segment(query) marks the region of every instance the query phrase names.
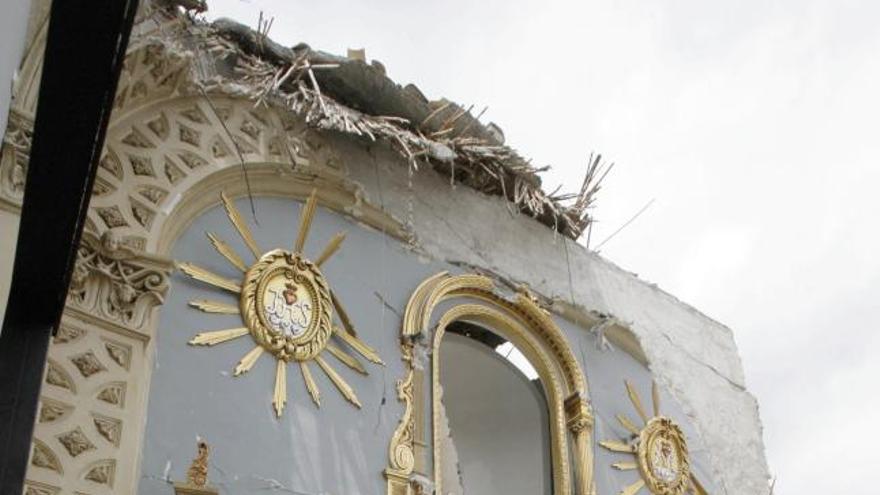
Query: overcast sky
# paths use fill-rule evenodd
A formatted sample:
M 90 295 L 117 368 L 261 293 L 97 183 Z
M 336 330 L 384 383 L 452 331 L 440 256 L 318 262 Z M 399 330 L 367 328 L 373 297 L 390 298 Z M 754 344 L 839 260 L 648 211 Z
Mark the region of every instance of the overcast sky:
M 483 120 L 500 124 L 510 144 L 538 163 L 555 167 L 545 176 L 549 187 L 563 182 L 572 191 L 579 185 L 588 154 L 595 150 L 617 163 L 597 201 L 594 246 L 655 198 L 649 209 L 601 249 L 603 255 L 734 328 L 750 390 L 758 396 L 771 471 L 777 478 L 776 495 L 835 493 L 876 494 L 880 476 L 877 346 L 880 342 L 880 125 L 880 2 L 818 1 L 556 1 L 525 2 L 518 0 L 394 1 L 210 0 L 210 17 L 229 16 L 255 26 L 260 9 L 276 19 L 269 36 L 290 46 L 303 40 L 315 48 L 342 54 L 349 48 L 366 48 L 367 58 L 380 60 L 396 82 L 414 82 L 431 99 L 444 96 L 466 105 L 489 106 Z

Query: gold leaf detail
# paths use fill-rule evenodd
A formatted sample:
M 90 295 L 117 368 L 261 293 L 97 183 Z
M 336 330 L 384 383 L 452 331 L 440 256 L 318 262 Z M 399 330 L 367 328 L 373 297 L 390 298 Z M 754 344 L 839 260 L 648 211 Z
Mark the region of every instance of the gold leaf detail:
M 276 369 L 276 376 L 274 393 L 273 398 L 273 403 L 277 417 L 281 416 L 287 400 L 286 379 L 286 362 L 282 360 L 277 360 Z
M 300 362 L 300 366 L 306 387 L 314 403 L 320 407 L 320 392 L 316 384 L 306 361 Z
M 243 327 L 200 333 L 196 335 L 193 339 L 189 341 L 189 345 L 204 345 L 211 346 L 238 338 L 248 334 L 249 332 L 248 328 Z
M 234 293 L 240 293 L 241 289 L 239 283 L 215 274 L 203 268 L 197 266 L 191 263 L 179 263 L 179 269 L 192 278 Z
M 319 355 L 314 358 L 315 361 L 327 375 L 337 388 L 347 400 L 360 409 L 362 406 L 354 391 L 335 370 L 326 363 L 320 355 Z
M 259 357 L 263 354 L 264 348 L 260 346 L 256 346 L 243 357 L 239 362 L 234 371 L 234 376 L 238 376 L 250 370 L 256 362 Z

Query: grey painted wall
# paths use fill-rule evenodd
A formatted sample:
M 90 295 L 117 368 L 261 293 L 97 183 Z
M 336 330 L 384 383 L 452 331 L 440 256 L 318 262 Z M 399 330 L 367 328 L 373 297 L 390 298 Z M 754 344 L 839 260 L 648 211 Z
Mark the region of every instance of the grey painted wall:
M 2 4 L 2 15 L 0 15 L 0 127 L 5 133 L 11 101 L 13 77 L 20 64 L 25 42 L 31 0 L 4 0 Z M 7 303 L 9 286 L 11 279 L 18 228 L 18 215 L 0 210 L 0 323 L 3 319 Z
M 565 320 L 556 318 L 557 322 L 568 337 L 578 358 L 585 370 L 595 417 L 594 432 L 595 474 L 598 494 L 614 494 L 638 479 L 638 475 L 633 471 L 626 472 L 618 471 L 610 467 L 613 462 L 632 461 L 633 457 L 625 454 L 613 453 L 597 445 L 600 440 L 618 440 L 626 438 L 629 434 L 616 420 L 616 414 L 624 414 L 638 426 L 642 422 L 628 398 L 623 380 L 628 380 L 635 386 L 645 407 L 650 411 L 652 375 L 641 363 L 622 351 L 604 351 L 599 349 L 593 336 L 587 336 L 582 329 Z M 682 428 L 686 436 L 691 459 L 691 468 L 709 493 L 721 493 L 712 477 L 704 444 L 680 406 L 669 393 L 661 388 L 660 393 L 660 413 L 675 420 Z
M 21 62 L 24 47 L 31 1 L 27 0 L 3 0 L 2 5 L 2 15 L 0 15 L 0 129 L 5 130 L 8 119 L 10 105 L 13 77 Z
M 766 493 L 769 479 L 757 402 L 747 388 L 732 331 L 655 286 L 568 239 L 559 236 L 526 215 L 514 214 L 509 204 L 498 197 L 481 194 L 468 187 L 451 187 L 449 179 L 423 166 L 410 180 L 399 154 L 383 145 L 365 145 L 360 140 L 337 138 L 332 142 L 351 178 L 364 188 L 364 197 L 393 215 L 410 222 L 421 249 L 434 259 L 481 267 L 513 283 L 525 283 L 542 296 L 613 316 L 626 325 L 638 339 L 659 382 L 674 396 L 707 443 L 713 472 L 718 476 L 719 493 L 744 494 Z
M 426 260 L 392 239 L 331 212 L 319 208 L 305 252 L 314 257 L 335 233 L 344 229 L 349 234 L 342 248 L 325 266 L 324 273 L 351 316 L 361 337 L 380 352 L 388 366 L 367 365 L 371 375 L 361 376 L 331 358 L 327 358 L 356 390 L 364 409 L 358 410 L 345 401 L 316 366 L 312 368 L 322 393 L 322 408 L 313 406 L 296 367 L 288 368 L 288 406 L 282 419 L 276 419 L 270 405 L 274 380 L 274 359 L 264 355 L 251 372 L 234 379 L 231 372 L 238 360 L 254 346 L 248 337 L 209 348 L 186 345 L 196 332 L 240 326 L 240 317 L 203 314 L 187 306 L 188 301 L 204 297 L 235 303 L 234 297 L 176 274 L 161 314 L 153 349 L 155 359 L 149 398 L 139 493 L 145 495 L 173 493 L 167 479 L 182 480 L 195 451 L 196 436 L 206 439 L 212 447 L 210 478 L 223 494 L 274 493 L 369 495 L 384 492 L 383 470 L 386 466 L 388 442 L 402 411 L 396 397 L 395 380 L 404 375 L 398 344 L 401 313 L 412 291 L 423 279 L 441 270 L 459 271 L 451 266 Z M 611 438 L 623 433 L 612 421 L 619 411 L 635 416 L 626 397 L 622 379 L 633 379 L 646 398 L 650 396 L 650 374 L 643 366 L 623 352 L 600 352 L 590 334 L 568 322 L 557 318 L 586 367 L 597 418 L 597 439 Z M 248 252 L 219 206 L 199 216 L 177 242 L 172 254 L 178 261 L 193 261 L 231 279 L 241 275 L 212 249 L 204 231 L 214 232 L 244 255 Z M 256 198 L 259 226 L 246 214 L 257 241 L 265 249 L 292 245 L 300 208 L 299 202 L 276 198 Z M 621 458 L 597 449 L 597 481 L 600 494 L 615 493 L 636 475 L 611 470 L 610 463 Z M 664 411 L 683 424 L 687 419 L 672 399 L 664 393 Z M 704 455 L 692 430 L 685 425 L 697 457 Z M 243 212 L 250 211 L 246 201 L 237 202 Z
M 486 345 L 460 335 L 448 333 L 443 336 L 440 357 L 444 404 L 454 445 L 458 454 L 462 483 L 466 495 L 549 495 L 552 491 L 548 409 L 539 385 L 531 382 L 509 362 Z M 444 492 L 450 492 L 450 488 L 444 485 Z
M 341 249 L 322 270 L 353 320 L 361 338 L 379 351 L 388 366 L 384 368 L 367 363 L 370 376 L 360 376 L 331 357 L 326 358 L 355 389 L 364 409 L 359 411 L 346 401 L 316 366 L 311 367 L 322 393 L 321 409 L 315 407 L 307 393 L 297 367 L 288 370 L 289 401 L 282 419 L 276 419 L 270 405 L 274 381 L 274 361 L 265 354 L 249 373 L 233 379 L 231 369 L 253 345 L 248 337 L 209 348 L 195 348 L 185 344 L 198 331 L 241 326 L 239 316 L 206 315 L 186 306 L 189 300 L 208 297 L 232 302 L 236 299 L 176 274 L 162 312 L 158 331 L 143 454 L 141 494 L 172 494 L 171 487 L 161 480 L 169 461 L 171 478 L 181 481 L 194 454 L 196 434 L 206 439 L 213 448 L 211 478 L 225 494 L 241 494 L 281 486 L 295 493 L 320 494 L 374 494 L 385 490 L 382 472 L 387 465 L 387 443 L 402 411 L 396 398 L 395 381 L 404 374 L 398 343 L 400 323 L 398 314 L 419 282 L 443 267 L 422 261 L 391 240 L 319 208 L 305 249 L 313 258 L 334 234 L 344 229 L 349 234 Z M 211 248 L 204 231 L 211 230 L 236 248 L 243 256 L 248 252 L 221 209 L 217 206 L 198 218 L 178 242 L 173 252 L 174 259 L 194 261 L 227 277 L 241 276 Z M 280 199 L 258 198 L 256 205 L 261 225 L 250 224 L 258 243 L 265 249 L 293 245 L 301 204 Z M 241 212 L 250 211 L 246 201 L 239 201 Z

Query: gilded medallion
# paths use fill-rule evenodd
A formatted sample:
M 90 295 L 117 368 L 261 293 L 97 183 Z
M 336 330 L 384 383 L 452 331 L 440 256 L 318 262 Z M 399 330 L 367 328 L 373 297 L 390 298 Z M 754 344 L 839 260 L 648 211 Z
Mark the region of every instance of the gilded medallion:
M 625 415 L 619 413 L 616 417 L 621 426 L 631 434 L 625 441 L 606 440 L 599 442 L 601 446 L 610 451 L 632 455 L 635 462 L 614 462 L 611 467 L 621 470 L 638 470 L 640 479 L 622 489 L 619 495 L 636 495 L 643 487 L 655 495 L 671 495 L 700 494 L 705 493 L 691 471 L 688 450 L 684 434 L 679 426 L 671 419 L 660 414 L 659 392 L 655 383 L 652 388 L 653 416 L 648 415 L 637 392 L 629 382 L 624 382 L 629 397 L 642 422 L 642 427 Z
M 265 253 L 246 273 L 240 300 L 240 310 L 255 341 L 281 360 L 302 362 L 312 359 L 325 349 L 332 333 L 332 301 L 326 281 L 317 266 L 295 253 L 278 249 Z
M 206 313 L 241 314 L 243 327 L 199 333 L 189 343 L 193 345 L 213 345 L 250 335 L 256 346 L 240 360 L 234 371 L 235 377 L 249 371 L 265 352 L 276 358 L 276 375 L 273 402 L 276 414 L 281 417 L 287 398 L 286 364 L 298 363 L 307 390 L 316 405 L 320 406 L 320 391 L 311 373 L 310 362 L 316 363 L 346 399 L 357 407 L 361 405 L 353 390 L 342 377 L 322 356 L 325 350 L 347 366 L 362 374 L 368 373 L 359 360 L 348 351 L 353 351 L 371 362 L 385 365 L 376 352 L 356 336 L 348 317 L 331 290 L 320 268 L 341 246 L 345 234 L 336 234 L 314 262 L 305 257 L 303 251 L 317 204 L 317 191 L 313 191 L 302 210 L 298 234 L 292 249 L 277 249 L 261 252 L 240 213 L 226 195 L 221 193 L 221 199 L 230 220 L 255 258 L 253 264 L 247 265 L 240 255 L 213 233 L 207 234 L 216 251 L 244 274 L 242 282 L 227 279 L 190 263 L 179 263 L 180 269 L 190 277 L 213 286 L 239 295 L 239 307 L 211 300 L 191 301 L 190 305 Z M 334 314 L 338 315 L 341 325 L 334 325 Z

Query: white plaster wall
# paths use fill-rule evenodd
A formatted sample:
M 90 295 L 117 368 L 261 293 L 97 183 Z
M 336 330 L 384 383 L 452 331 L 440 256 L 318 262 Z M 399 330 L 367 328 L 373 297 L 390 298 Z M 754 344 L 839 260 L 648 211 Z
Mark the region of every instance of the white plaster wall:
M 335 143 L 352 177 L 364 187 L 365 196 L 402 220 L 411 223 L 419 248 L 436 260 L 486 269 L 511 281 L 525 283 L 544 296 L 615 316 L 627 325 L 639 339 L 658 382 L 671 391 L 705 443 L 721 494 L 768 494 L 768 475 L 757 403 L 745 387 L 743 369 L 731 330 L 667 293 L 571 241 L 563 238 L 529 217 L 513 213 L 506 202 L 461 186 L 451 187 L 448 180 L 424 166 L 409 182 L 405 164 L 393 150 L 381 145 L 364 146 L 341 136 Z

